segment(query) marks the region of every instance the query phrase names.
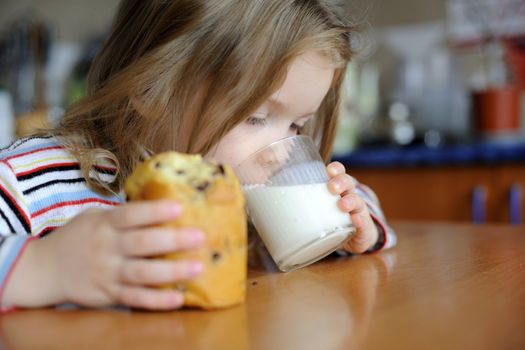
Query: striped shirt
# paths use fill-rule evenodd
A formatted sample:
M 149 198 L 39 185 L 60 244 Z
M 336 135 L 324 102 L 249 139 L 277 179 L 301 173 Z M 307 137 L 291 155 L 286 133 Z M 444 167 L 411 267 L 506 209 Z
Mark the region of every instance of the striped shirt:
M 8 147 L 0 151 L 0 291 L 3 291 L 4 285 L 16 261 L 21 254 L 27 242 L 36 237 L 41 237 L 66 223 L 83 210 L 94 207 L 107 208 L 123 203 L 123 196 L 101 196 L 89 188 L 82 174 L 78 160 L 62 146 L 55 137 L 37 137 L 18 140 Z M 97 171 L 101 179 L 110 182 L 114 176 L 115 170 L 108 167 L 97 167 L 93 172 Z
M 110 208 L 122 203 L 124 199 L 124 195 L 101 196 L 89 188 L 82 174 L 78 160 L 54 137 L 32 137 L 18 140 L 8 147 L 0 151 L 0 298 L 6 282 L 13 267 L 29 241 L 43 236 L 63 225 L 84 210 L 95 207 Z M 380 233 L 380 240 L 372 250 L 375 251 L 395 245 L 396 237 L 393 232 L 387 225 L 375 194 L 367 187 L 356 182 L 356 193 L 364 199 Z M 114 177 L 115 169 L 100 166 L 93 170 L 91 176 L 97 176 L 109 183 Z

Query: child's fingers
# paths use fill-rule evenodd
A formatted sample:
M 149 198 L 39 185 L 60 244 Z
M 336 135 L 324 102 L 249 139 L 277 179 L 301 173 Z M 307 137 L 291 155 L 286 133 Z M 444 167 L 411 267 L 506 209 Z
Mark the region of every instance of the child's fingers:
M 338 161 L 330 163 L 327 167 L 327 171 L 330 177 L 332 177 L 336 176 L 340 174 L 344 174 L 346 171 L 344 165 L 339 162 L 336 162 Z
M 365 252 L 374 243 L 373 239 L 374 239 L 372 235 L 366 235 L 361 232 L 361 229 L 357 229 L 356 233 L 343 245 L 343 249 L 352 253 L 356 254 L 360 254 Z
M 352 223 L 356 230 L 360 230 L 363 228 L 364 222 L 363 224 L 362 214 L 360 213 L 356 213 L 354 214 L 350 214 L 351 216 Z
M 366 208 L 366 205 L 363 199 L 354 193 L 350 193 L 343 196 L 338 202 L 338 206 L 342 211 L 347 212 L 351 214 L 355 214 L 363 212 Z
M 127 259 L 122 262 L 119 271 L 119 276 L 120 282 L 129 285 L 136 285 L 149 286 L 166 284 L 191 279 L 199 275 L 203 271 L 203 267 L 202 263 L 195 261 L 178 260 L 176 261 L 170 260 L 148 259 Z
M 176 219 L 182 211 L 182 209 L 180 205 L 172 201 L 162 200 L 164 201 L 140 201 L 127 203 L 112 210 L 107 211 L 111 224 L 115 227 L 123 229 L 157 224 Z
M 366 204 L 364 200 L 358 195 L 354 193 L 350 193 L 345 195 L 338 201 L 338 205 L 341 210 L 350 214 L 353 226 L 355 227 L 356 231 L 348 241 L 343 245 L 343 249 L 356 254 L 361 254 L 371 247 L 377 239 L 376 229 L 375 229 Z
M 152 310 L 171 310 L 179 308 L 184 304 L 184 297 L 181 292 L 170 290 L 159 290 L 141 287 L 131 286 L 123 286 L 119 293 L 119 303 L 128 306 L 136 308 Z
M 119 236 L 119 247 L 121 254 L 130 257 L 144 257 L 157 255 L 175 252 L 181 250 L 186 250 L 200 246 L 203 242 L 205 238 L 203 233 L 199 230 L 195 229 L 176 229 L 165 227 L 153 227 L 143 229 L 130 231 L 125 234 Z
M 350 175 L 344 173 L 335 176 L 334 178 L 330 179 L 328 183 L 329 191 L 334 194 L 340 195 L 349 193 L 355 191 L 355 185 L 354 181 Z

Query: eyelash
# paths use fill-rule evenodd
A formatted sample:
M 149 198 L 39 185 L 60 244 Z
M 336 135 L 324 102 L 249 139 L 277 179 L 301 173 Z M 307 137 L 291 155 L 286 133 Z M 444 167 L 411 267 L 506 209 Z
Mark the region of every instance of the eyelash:
M 250 125 L 258 126 L 262 126 L 266 125 L 266 120 L 262 118 L 250 117 L 245 121 Z M 293 124 L 289 127 L 293 130 L 297 130 L 295 131 L 300 132 L 303 130 L 304 126 L 300 126 L 294 123 L 291 123 Z

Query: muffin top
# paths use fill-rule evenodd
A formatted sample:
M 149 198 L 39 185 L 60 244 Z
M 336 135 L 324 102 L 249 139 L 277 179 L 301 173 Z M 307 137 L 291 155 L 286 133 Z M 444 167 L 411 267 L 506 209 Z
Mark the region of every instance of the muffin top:
M 176 187 L 179 193 L 186 198 L 190 200 L 206 199 L 211 200 L 213 196 L 214 188 L 220 183 L 225 183 L 230 186 L 235 193 L 239 187 L 238 181 L 233 171 L 229 166 L 214 163 L 203 159 L 201 155 L 192 155 L 173 152 L 164 152 L 156 155 L 139 164 L 127 180 L 125 186 L 125 190 L 129 200 L 148 199 L 147 192 L 152 186 L 169 187 Z

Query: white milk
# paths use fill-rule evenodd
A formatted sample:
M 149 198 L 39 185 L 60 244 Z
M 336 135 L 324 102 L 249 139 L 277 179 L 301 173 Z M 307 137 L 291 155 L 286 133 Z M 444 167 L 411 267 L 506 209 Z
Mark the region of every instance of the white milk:
M 251 218 L 269 251 L 279 267 L 305 264 L 321 258 L 331 251 L 348 237 L 349 232 L 353 231 L 349 214 L 341 211 L 336 204 L 340 197 L 329 192 L 326 183 L 313 184 L 288 186 L 261 186 L 245 187 L 245 193 Z

